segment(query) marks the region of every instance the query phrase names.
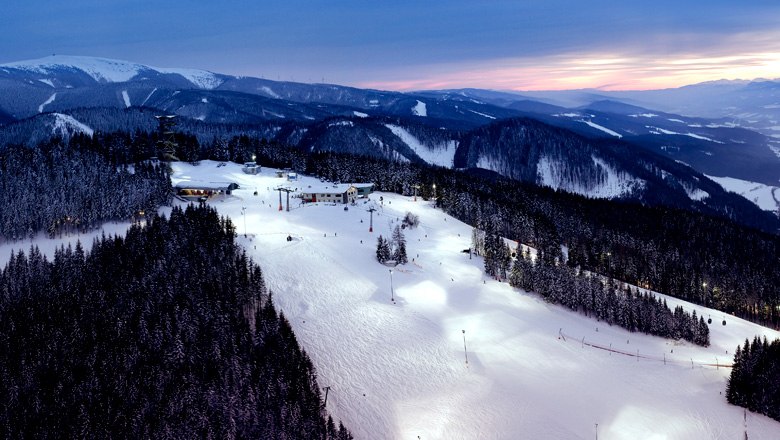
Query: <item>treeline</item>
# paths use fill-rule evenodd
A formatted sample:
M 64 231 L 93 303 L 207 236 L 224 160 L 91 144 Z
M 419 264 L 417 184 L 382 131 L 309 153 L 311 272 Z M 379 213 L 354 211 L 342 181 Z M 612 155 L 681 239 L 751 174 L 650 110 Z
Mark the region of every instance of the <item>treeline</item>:
M 617 325 L 633 332 L 639 332 L 674 339 L 683 339 L 702 346 L 709 346 L 710 342 L 708 326 L 703 317 L 698 317 L 695 311 L 690 315 L 679 306 L 672 312 L 665 301 L 647 292 L 641 293 L 635 288 L 621 287 L 611 280 L 602 280 L 600 276 L 579 271 L 564 264 L 551 264 L 542 259 L 533 260 L 527 252 L 518 256 L 509 273 L 509 281 L 512 286 L 538 293 L 548 301 L 606 322 L 611 325 Z
M 375 158 L 328 153 L 310 153 L 259 140 L 247 139 L 244 143 L 264 166 L 290 167 L 298 171 L 341 182 L 375 182 L 376 189 L 410 195 L 414 193 L 414 185 L 419 185 L 417 195 L 429 200 L 433 195 L 432 184 L 436 184 L 437 206 L 462 221 L 481 228 L 489 221 L 494 222 L 496 234 L 536 247 L 543 258 L 562 258 L 562 244 L 569 250 L 566 264 L 723 311 L 759 323 L 775 327 L 780 325 L 780 271 L 772 270 L 780 259 L 780 236 L 739 225 L 729 220 L 675 209 L 618 201 L 592 199 L 506 179 L 490 173 L 480 175 L 410 163 L 390 162 Z
M 553 259 L 561 256 L 561 244 L 569 248 L 566 264 L 727 312 L 766 325 L 780 327 L 780 271 L 771 270 L 780 258 L 780 237 L 736 224 L 726 219 L 698 214 L 682 210 L 617 201 L 591 199 L 507 179 L 488 172 L 477 174 L 418 164 L 384 160 L 371 157 L 322 152 L 314 153 L 247 136 L 197 143 L 198 157 L 243 162 L 253 158 L 264 166 L 288 168 L 334 181 L 349 182 L 375 182 L 376 189 L 411 195 L 419 184 L 417 195 L 427 199 L 433 196 L 432 184 L 437 184 L 437 205 L 455 218 L 483 229 L 489 218 L 497 234 L 535 247 L 543 257 Z M 124 135 L 130 145 L 153 145 L 153 136 Z M 117 137 L 121 134 L 100 136 Z
M 352 439 L 349 432 L 326 415 L 311 360 L 301 349 L 286 318 L 276 311 L 260 270 L 233 241 L 235 227 L 210 208 L 174 208 L 169 220 L 152 214 L 144 226 L 132 226 L 125 237 L 98 238 L 88 254 L 80 247 L 59 249 L 50 262 L 34 247 L 28 254 L 17 253 L 0 272 L 0 402 L 0 438 L 164 438 Z
M 756 336 L 751 343 L 747 339 L 742 347 L 738 346 L 735 353 L 732 371 L 727 386 L 726 396 L 729 403 L 747 408 L 751 411 L 763 414 L 780 422 L 780 339 L 769 343 L 766 338 L 761 339 Z
M 111 220 L 127 220 L 142 211 L 154 211 L 160 205 L 169 203 L 171 195 L 169 175 L 166 168 L 142 162 L 129 167 L 126 163 L 115 163 L 99 152 L 82 148 L 75 144 L 65 144 L 61 139 L 55 138 L 36 147 L 11 146 L 0 149 L 0 217 L 0 237 L 13 240 L 31 236 L 42 230 L 51 236 L 63 231 L 89 229 Z
M 250 160 L 253 154 L 263 166 L 288 168 L 334 181 L 349 182 L 374 182 L 379 190 L 411 195 L 419 184 L 417 195 L 427 199 L 433 197 L 432 185 L 436 184 L 437 206 L 462 221 L 483 229 L 487 221 L 493 222 L 497 234 L 536 247 L 543 257 L 552 259 L 561 257 L 561 244 L 568 248 L 567 264 L 729 313 L 769 326 L 780 327 L 780 271 L 770 270 L 780 258 L 780 236 L 736 224 L 729 220 L 661 206 L 647 206 L 629 202 L 586 198 L 504 178 L 489 172 L 476 174 L 419 164 L 384 160 L 372 157 L 322 152 L 309 152 L 246 136 L 218 142 L 231 146 L 230 159 L 239 162 Z

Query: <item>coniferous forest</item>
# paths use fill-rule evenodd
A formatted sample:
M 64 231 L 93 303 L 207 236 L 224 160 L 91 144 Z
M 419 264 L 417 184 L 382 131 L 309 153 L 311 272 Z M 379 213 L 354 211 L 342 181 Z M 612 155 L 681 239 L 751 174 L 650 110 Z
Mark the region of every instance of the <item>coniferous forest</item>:
M 683 339 L 702 346 L 710 346 L 709 328 L 703 317 L 687 313 L 679 306 L 672 311 L 664 301 L 648 293 L 641 293 L 635 289 L 622 288 L 611 280 L 603 280 L 595 275 L 575 272 L 573 268 L 563 265 L 552 264 L 543 260 L 532 261 L 527 253 L 520 256 L 512 267 L 509 277 L 509 283 L 513 286 L 538 293 L 548 301 L 582 313 L 613 325 L 617 325 L 633 332 L 640 332 L 673 339 Z
M 276 311 L 260 270 L 233 241 L 235 227 L 209 207 L 174 208 L 169 220 L 152 214 L 144 225 L 132 225 L 126 236 L 97 238 L 88 254 L 80 247 L 58 249 L 51 262 L 36 249 L 14 255 L 0 274 L 0 402 L 0 438 L 173 438 L 352 439 L 349 432 L 326 416 L 312 363 L 299 346 L 286 318 Z
M 736 224 L 729 220 L 671 208 L 614 200 L 591 199 L 507 179 L 488 172 L 477 174 L 413 163 L 392 162 L 372 157 L 322 152 L 310 152 L 247 136 L 200 143 L 194 136 L 180 135 L 177 155 L 188 160 L 208 159 L 244 162 L 255 158 L 264 166 L 286 168 L 340 182 L 375 182 L 376 189 L 410 195 L 414 193 L 414 185 L 420 185 L 416 194 L 427 199 L 433 197 L 432 184 L 437 184 L 436 204 L 447 213 L 482 230 L 490 227 L 500 235 L 533 246 L 545 258 L 554 259 L 561 256 L 561 245 L 569 249 L 566 264 L 717 309 L 756 322 L 775 327 L 780 325 L 780 271 L 772 270 L 780 259 L 780 236 Z M 119 133 L 97 133 L 92 138 L 77 136 L 70 140 L 77 150 L 95 151 L 113 163 L 142 159 L 155 154 L 155 135 Z
M 80 249 L 61 249 L 50 263 L 32 248 L 28 255 L 16 255 L 0 274 L 2 400 L 9 402 L 0 418 L 6 438 L 31 432 L 44 437 L 55 428 L 74 437 L 93 432 L 100 436 L 156 436 L 234 437 L 327 435 L 331 438 L 349 438 L 349 432 L 324 418 L 311 364 L 300 350 L 284 317 L 276 313 L 264 290 L 259 270 L 230 244 L 210 242 L 220 234 L 203 234 L 204 227 L 232 232 L 232 226 L 214 212 L 174 210 L 170 221 L 152 215 L 146 228 L 133 227 L 126 238 L 102 238 L 88 256 Z M 378 190 L 417 195 L 483 232 L 480 251 L 489 275 L 507 279 L 515 286 L 537 292 L 548 300 L 627 329 L 709 345 L 709 330 L 703 318 L 670 309 L 655 297 L 619 287 L 612 279 L 628 282 L 777 328 L 780 324 L 780 271 L 772 270 L 780 259 L 780 236 L 719 218 L 675 209 L 616 200 L 596 200 L 502 178 L 490 172 L 474 173 L 339 153 L 309 152 L 245 136 L 202 144 L 194 137 L 180 136 L 177 156 L 186 160 L 210 159 L 243 162 L 255 155 L 259 163 L 344 182 L 374 182 Z M 3 205 L 0 235 L 15 240 L 42 230 L 52 235 L 69 228 L 89 228 L 109 219 L 124 219 L 167 202 L 170 196 L 167 170 L 139 162 L 156 154 L 154 134 L 98 133 L 94 137 L 76 136 L 66 143 L 55 139 L 36 148 L 6 147 L 0 154 Z M 777 389 L 760 385 L 777 370 L 777 342 L 755 341 L 738 351 L 728 393 L 729 401 L 776 418 Z M 535 261 L 519 254 L 514 264 L 500 237 L 507 237 L 536 249 Z M 292 359 L 274 363 L 268 356 L 286 356 Z
M 507 179 L 490 173 L 477 174 L 412 163 L 390 162 L 374 158 L 333 153 L 311 153 L 245 137 L 233 139 L 235 160 L 239 162 L 255 154 L 259 162 L 268 166 L 283 167 L 341 182 L 375 182 L 375 189 L 409 195 L 414 193 L 413 185 L 419 185 L 417 195 L 429 199 L 433 197 L 432 185 L 436 184 L 436 204 L 447 213 L 482 230 L 492 228 L 497 234 L 536 248 L 542 258 L 551 261 L 562 257 L 562 245 L 569 249 L 566 264 L 723 311 L 756 322 L 777 328 L 780 324 L 780 271 L 774 270 L 780 260 L 780 236 L 737 224 L 726 219 L 665 207 L 645 205 L 617 200 L 592 199 Z
M 68 144 L 56 138 L 35 147 L 11 146 L 0 150 L 0 236 L 14 241 L 44 231 L 50 236 L 65 231 L 74 231 L 90 229 L 110 220 L 127 220 L 142 211 L 153 211 L 161 205 L 167 204 L 171 201 L 170 181 L 167 169 L 150 163 L 140 162 L 131 167 L 125 162 L 110 161 L 108 156 L 102 152 L 80 147 L 74 143 Z
M 755 337 L 752 342 L 747 340 L 742 347 L 738 346 L 735 353 L 732 371 L 728 382 L 726 395 L 729 403 L 745 407 L 749 410 L 763 414 L 776 420 L 780 421 L 780 340 L 775 340 L 770 343 L 765 339 Z

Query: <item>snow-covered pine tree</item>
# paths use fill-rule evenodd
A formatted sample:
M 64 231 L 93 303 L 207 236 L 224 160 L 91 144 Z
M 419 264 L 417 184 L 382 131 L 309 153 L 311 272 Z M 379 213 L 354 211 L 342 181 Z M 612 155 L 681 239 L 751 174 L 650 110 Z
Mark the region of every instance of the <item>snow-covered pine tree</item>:
M 376 256 L 377 260 L 381 263 L 385 262 L 391 258 L 391 253 L 390 246 L 387 240 L 386 240 L 380 235 L 377 240 Z
M 473 252 L 477 255 L 484 255 L 485 239 L 485 232 L 477 228 L 473 228 L 472 233 L 472 248 Z
M 393 250 L 393 259 L 399 264 L 406 264 L 408 261 L 406 250 L 406 245 L 405 238 L 402 231 L 400 226 L 396 226 L 393 232 L 392 240 Z

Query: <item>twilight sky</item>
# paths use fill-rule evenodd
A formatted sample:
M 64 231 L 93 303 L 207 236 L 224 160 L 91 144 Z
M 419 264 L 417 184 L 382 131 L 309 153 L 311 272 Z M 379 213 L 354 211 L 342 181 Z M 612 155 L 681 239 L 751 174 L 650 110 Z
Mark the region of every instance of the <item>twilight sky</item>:
M 523 90 L 598 88 L 613 90 L 664 88 L 717 79 L 780 78 L 780 0 L 576 0 L 458 0 L 442 1 L 398 0 L 297 0 L 275 1 L 239 0 L 210 1 L 194 0 L 7 0 L 0 10 L 0 63 L 32 59 L 55 54 L 95 56 L 133 61 L 159 67 L 196 67 L 216 72 L 304 82 L 322 82 L 396 90 L 470 87 Z

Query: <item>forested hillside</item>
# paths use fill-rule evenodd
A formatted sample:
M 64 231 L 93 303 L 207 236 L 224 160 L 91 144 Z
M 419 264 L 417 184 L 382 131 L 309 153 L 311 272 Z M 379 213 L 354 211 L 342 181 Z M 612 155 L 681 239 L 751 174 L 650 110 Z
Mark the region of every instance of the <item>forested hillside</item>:
M 745 407 L 751 411 L 763 414 L 780 421 L 780 339 L 769 343 L 766 338 L 762 339 L 755 337 L 752 342 L 747 340 L 742 347 L 738 346 L 735 351 L 733 368 L 728 382 L 726 395 L 729 403 Z
M 287 167 L 335 181 L 348 182 L 376 181 L 377 189 L 411 195 L 415 185 L 419 185 L 418 195 L 431 198 L 436 184 L 437 206 L 466 223 L 484 229 L 488 220 L 494 223 L 497 234 L 537 247 L 544 259 L 562 258 L 562 245 L 568 249 L 568 264 L 730 313 L 772 326 L 780 326 L 780 271 L 775 270 L 780 259 L 780 236 L 739 225 L 726 219 L 669 208 L 644 206 L 635 203 L 593 199 L 556 191 L 495 176 L 483 177 L 446 169 L 407 163 L 389 162 L 371 158 L 327 153 L 313 154 L 248 139 L 243 145 L 265 165 Z
M 780 271 L 773 270 L 780 258 L 780 237 L 738 225 L 726 219 L 671 208 L 644 206 L 629 202 L 591 199 L 502 178 L 493 174 L 482 176 L 420 164 L 390 161 L 362 156 L 323 152 L 310 152 L 247 136 L 201 144 L 192 136 L 180 135 L 179 156 L 184 159 L 210 158 L 240 162 L 251 160 L 254 155 L 260 164 L 294 170 L 341 182 L 375 181 L 379 189 L 411 195 L 418 184 L 418 194 L 431 198 L 433 183 L 437 185 L 437 202 L 440 207 L 462 220 L 484 230 L 488 219 L 495 223 L 495 229 L 500 235 L 533 245 L 554 258 L 561 254 L 561 244 L 568 248 L 568 264 L 751 319 L 775 326 L 780 324 L 780 316 L 777 307 L 780 303 Z M 114 133 L 78 136 L 71 142 L 77 151 L 94 151 L 116 163 L 137 160 L 155 153 L 155 136 Z M 776 223 L 768 212 L 764 229 L 771 229 Z
M 98 151 L 77 143 L 66 144 L 60 139 L 53 139 L 34 148 L 15 146 L 0 149 L 0 217 L 0 237 L 13 240 L 33 235 L 42 230 L 51 236 L 59 232 L 89 229 L 107 221 L 129 219 L 143 211 L 152 211 L 161 205 L 169 203 L 171 198 L 169 174 L 164 167 L 142 162 L 130 167 L 127 161 L 111 160 L 107 151 Z
M 86 255 L 80 246 L 59 250 L 50 262 L 36 249 L 15 255 L 0 273 L 0 408 L 0 436 L 7 438 L 164 438 L 351 439 L 349 432 L 326 416 L 312 363 L 299 346 L 286 318 L 276 311 L 260 270 L 233 241 L 235 229 L 229 220 L 219 218 L 214 209 L 189 207 L 185 210 L 175 207 L 169 219 L 152 215 L 144 226 L 132 226 L 124 237 L 98 239 Z

